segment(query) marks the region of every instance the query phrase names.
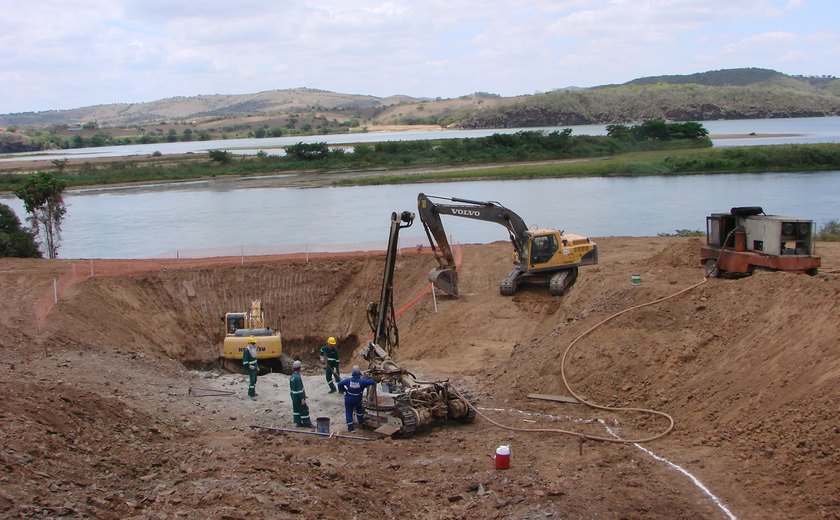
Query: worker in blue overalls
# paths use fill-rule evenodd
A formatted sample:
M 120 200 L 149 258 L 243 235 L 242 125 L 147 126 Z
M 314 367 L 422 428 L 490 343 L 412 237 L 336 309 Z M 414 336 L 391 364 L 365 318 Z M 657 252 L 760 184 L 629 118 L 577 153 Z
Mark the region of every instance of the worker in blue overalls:
M 362 404 L 362 394 L 365 388 L 376 384 L 376 381 L 372 379 L 362 378 L 360 367 L 357 365 L 352 367 L 352 377 L 341 380 L 338 384 L 339 391 L 345 392 L 345 413 L 348 432 L 352 432 L 355 430 L 354 417 L 354 413 L 360 425 L 363 425 L 364 415 L 364 408 Z

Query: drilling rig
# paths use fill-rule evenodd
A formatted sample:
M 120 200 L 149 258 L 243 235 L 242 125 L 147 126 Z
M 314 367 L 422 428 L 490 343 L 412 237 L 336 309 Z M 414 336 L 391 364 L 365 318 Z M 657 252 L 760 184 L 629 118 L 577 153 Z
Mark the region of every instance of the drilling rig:
M 448 380 L 432 381 L 420 381 L 409 371 L 392 359 L 399 344 L 399 337 L 394 310 L 393 281 L 398 249 L 399 230 L 412 226 L 415 215 L 407 210 L 399 214 L 391 213 L 391 224 L 379 301 L 368 305 L 368 319 L 373 335 L 371 342 L 363 349 L 361 355 L 369 363 L 365 376 L 376 380 L 378 384 L 366 389 L 363 404 L 366 410 L 365 426 L 387 435 L 397 434 L 407 436 L 434 423 L 449 419 L 469 424 L 475 417 L 475 411 L 471 406 L 473 399 L 469 392 L 456 390 Z

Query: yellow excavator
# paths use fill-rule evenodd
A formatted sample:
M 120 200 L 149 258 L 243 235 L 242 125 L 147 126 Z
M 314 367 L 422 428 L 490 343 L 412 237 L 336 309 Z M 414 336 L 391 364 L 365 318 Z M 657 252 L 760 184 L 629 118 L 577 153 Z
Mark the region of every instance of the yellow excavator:
M 508 296 L 514 295 L 521 282 L 547 283 L 551 295 L 562 295 L 576 280 L 579 266 L 598 264 L 598 249 L 596 244 L 586 237 L 551 229 L 530 229 L 518 214 L 496 202 L 480 201 L 451 197 L 439 197 L 419 193 L 418 198 L 418 212 L 439 265 L 429 273 L 428 278 L 437 288 L 454 297 L 459 296 L 456 266 L 453 254 L 441 221 L 441 215 L 448 215 L 492 222 L 499 224 L 506 228 L 513 246 L 513 267 L 500 282 L 500 294 Z M 431 199 L 449 201 L 436 202 Z
M 291 371 L 291 361 L 283 362 L 282 346 L 280 333 L 266 326 L 265 315 L 261 300 L 253 300 L 248 311 L 238 312 L 228 312 L 221 318 L 225 328 L 225 335 L 222 352 L 220 359 L 223 367 L 237 371 L 241 371 L 243 351 L 248 346 L 248 339 L 253 336 L 256 340 L 257 355 L 261 368 L 273 371 Z

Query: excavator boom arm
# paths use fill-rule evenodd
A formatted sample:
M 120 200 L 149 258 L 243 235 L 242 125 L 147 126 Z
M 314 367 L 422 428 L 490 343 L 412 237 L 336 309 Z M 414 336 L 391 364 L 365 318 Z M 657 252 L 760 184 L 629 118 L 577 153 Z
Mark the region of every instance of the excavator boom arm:
M 507 229 L 512 243 L 518 254 L 523 255 L 526 244 L 525 234 L 528 228 L 523 219 L 516 213 L 496 202 L 490 201 L 480 201 L 451 197 L 438 197 L 419 193 L 418 198 L 418 212 L 439 265 L 438 268 L 429 273 L 429 279 L 436 287 L 453 296 L 458 296 L 456 265 L 453 253 L 445 232 L 440 216 L 447 215 L 497 223 Z M 431 199 L 450 201 L 444 203 L 431 201 Z
M 431 196 L 420 193 L 418 197 L 418 208 L 421 220 L 436 238 L 439 244 L 446 242 L 446 237 L 439 215 L 449 215 L 496 223 L 506 228 L 515 244 L 519 248 L 523 245 L 524 235 L 528 228 L 524 221 L 518 214 L 494 201 L 477 201 L 468 199 Z M 456 204 L 435 202 L 430 199 L 447 200 Z

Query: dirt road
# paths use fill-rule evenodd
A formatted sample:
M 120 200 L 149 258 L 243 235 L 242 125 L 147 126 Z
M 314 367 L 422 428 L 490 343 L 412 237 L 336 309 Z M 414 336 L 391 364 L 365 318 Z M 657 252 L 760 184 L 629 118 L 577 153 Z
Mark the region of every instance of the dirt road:
M 190 518 L 340 518 L 840 518 L 840 344 L 840 244 L 818 243 L 824 266 L 817 277 L 760 271 L 748 278 L 703 280 L 696 238 L 599 238 L 600 264 L 582 269 L 577 283 L 560 299 L 534 287 L 509 298 L 498 295 L 498 282 L 510 262 L 507 243 L 465 246 L 460 280 L 463 298 L 427 297 L 401 315 L 399 361 L 426 378 L 446 378 L 477 395 L 481 413 L 510 428 L 551 428 L 602 436 L 634 437 L 663 431 L 666 421 L 642 414 L 606 412 L 579 405 L 534 401 L 528 393 L 568 394 L 561 377 L 561 359 L 570 342 L 619 311 L 695 287 L 660 304 L 643 307 L 610 320 L 579 340 L 564 367 L 572 389 L 596 403 L 657 409 L 674 417 L 676 428 L 667 437 L 641 446 L 595 442 L 557 433 L 526 433 L 496 427 L 480 416 L 473 425 L 443 424 L 408 439 L 380 439 L 370 432 L 359 432 L 361 440 L 329 439 L 301 433 L 266 434 L 251 425 L 291 428 L 287 376 L 274 374 L 258 379 L 259 401 L 245 400 L 245 377 L 188 369 L 216 356 L 221 342 L 220 317 L 231 306 L 260 296 L 271 313 L 282 314 L 284 346 L 304 361 L 313 415 L 330 416 L 334 431 L 343 433 L 341 398 L 326 391 L 314 351 L 328 335 L 340 338 L 343 371 L 358 362 L 357 351 L 370 337 L 365 315 L 366 303 L 378 299 L 382 257 L 162 271 L 88 279 L 54 307 L 41 334 L 34 333 L 31 308 L 67 265 L 51 260 L 0 260 L 0 443 L 0 517 Z M 427 254 L 400 257 L 394 284 L 398 309 L 426 288 L 425 272 L 435 264 Z M 511 469 L 495 471 L 491 455 L 501 443 L 512 446 Z M 216 388 L 235 392 L 229 396 L 190 396 L 189 388 Z M 629 283 L 633 274 L 641 275 L 641 286 Z

